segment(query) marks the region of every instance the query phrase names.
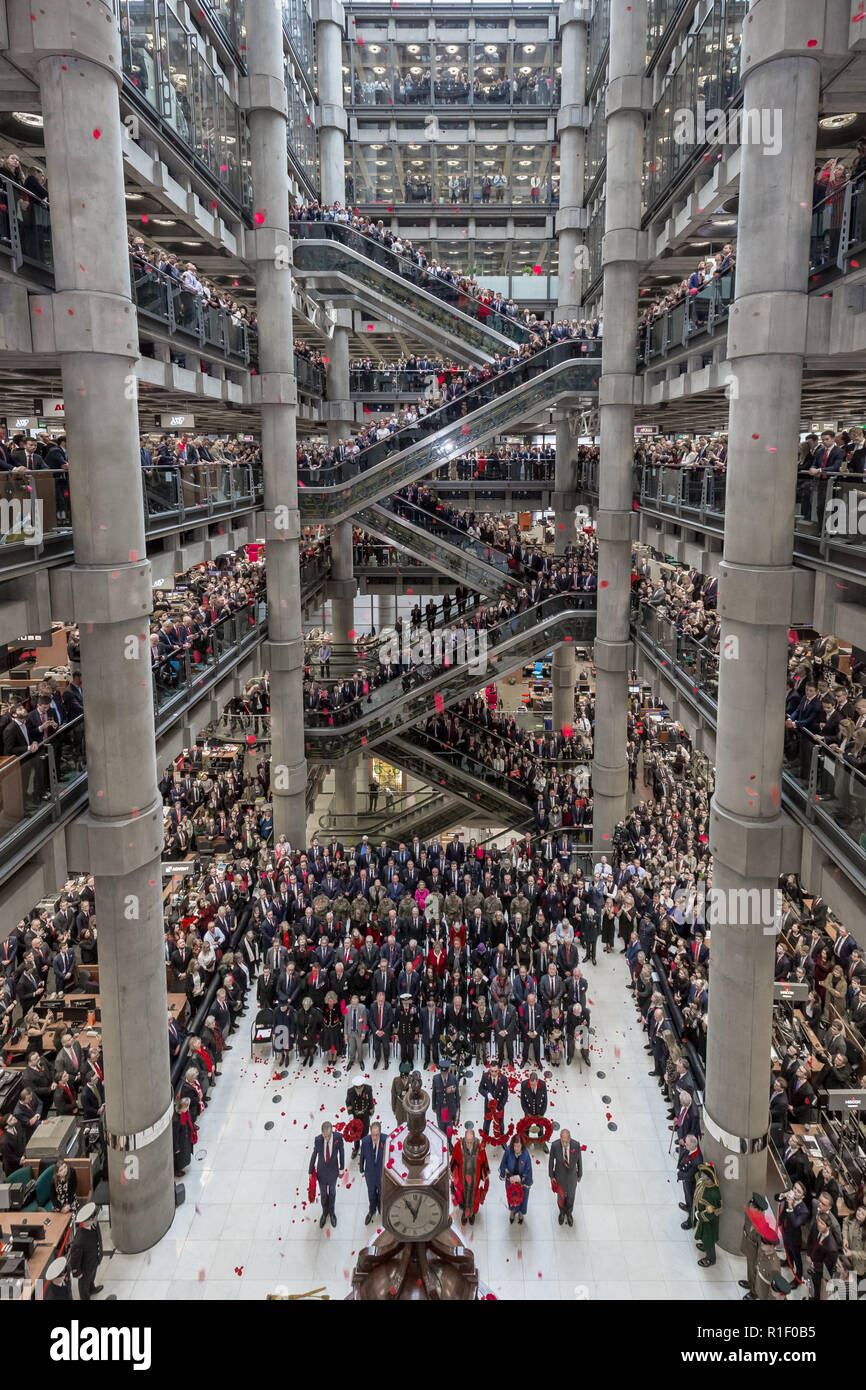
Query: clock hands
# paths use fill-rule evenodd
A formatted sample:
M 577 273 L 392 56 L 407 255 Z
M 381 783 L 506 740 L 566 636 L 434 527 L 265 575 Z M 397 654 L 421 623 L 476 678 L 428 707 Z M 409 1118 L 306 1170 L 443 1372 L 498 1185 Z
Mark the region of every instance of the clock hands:
M 406 1204 L 412 1214 L 413 1223 L 416 1223 L 420 1209 L 422 1197 L 418 1195 L 415 1200 L 414 1206 L 411 1200 L 407 1196 Z

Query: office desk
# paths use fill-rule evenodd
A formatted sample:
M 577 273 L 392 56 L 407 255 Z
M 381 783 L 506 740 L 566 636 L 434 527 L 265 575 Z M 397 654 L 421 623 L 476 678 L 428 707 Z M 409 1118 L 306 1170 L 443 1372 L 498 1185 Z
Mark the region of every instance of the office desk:
M 44 1239 L 37 1243 L 27 1264 L 27 1277 L 19 1276 L 23 1280 L 21 1291 L 14 1296 L 20 1299 L 31 1299 L 36 1297 L 35 1283 L 43 1277 L 48 1266 L 63 1249 L 67 1240 L 71 1224 L 70 1214 L 47 1212 L 5 1212 L 0 1214 L 0 1236 L 10 1235 L 13 1227 L 44 1226 Z

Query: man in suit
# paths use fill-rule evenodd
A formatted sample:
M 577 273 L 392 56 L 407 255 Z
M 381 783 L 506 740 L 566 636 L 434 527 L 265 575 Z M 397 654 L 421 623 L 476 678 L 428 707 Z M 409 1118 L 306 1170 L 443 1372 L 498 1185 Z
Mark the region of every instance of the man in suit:
M 62 1036 L 61 1048 L 58 1052 L 55 1062 L 55 1080 L 63 1071 L 68 1072 L 76 1083 L 81 1078 L 83 1067 L 83 1053 L 80 1043 L 74 1041 L 72 1032 L 66 1031 Z
M 494 1010 L 493 1025 L 493 1036 L 497 1049 L 497 1058 L 499 1066 L 505 1062 L 512 1066 L 514 1062 L 514 1043 L 517 1031 L 518 1020 L 516 1011 L 512 1003 L 503 1003 L 498 1004 Z
M 547 1088 L 545 1082 L 539 1078 L 534 1068 L 530 1072 L 529 1078 L 522 1082 L 520 1097 L 524 1117 L 538 1118 L 543 1117 L 546 1113 L 548 1102 Z M 546 1143 L 543 1148 L 547 1151 Z
M 543 1024 L 543 1015 L 534 993 L 530 992 L 526 998 L 526 1002 L 519 1008 L 519 1025 L 521 1033 L 523 1052 L 522 1062 L 524 1066 L 532 1064 L 541 1066 L 541 1040 Z
M 316 1175 L 322 1209 L 319 1224 L 323 1229 L 329 1217 L 332 1227 L 336 1227 L 335 1204 L 336 1182 L 346 1166 L 343 1141 L 341 1135 L 334 1132 L 331 1123 L 326 1121 L 321 1125 L 321 1134 L 315 1139 L 308 1172 Z
M 96 1273 L 102 1258 L 103 1250 L 96 1205 L 89 1201 L 78 1214 L 78 1228 L 70 1248 L 70 1263 L 73 1273 L 77 1276 L 79 1297 L 80 1301 L 88 1301 L 102 1290 L 102 1286 L 95 1284 Z
M 437 1059 L 442 1029 L 443 1019 L 442 1011 L 431 994 L 421 1013 L 421 1038 L 424 1054 L 424 1068 L 428 1068 Z
M 572 1142 L 570 1131 L 562 1128 L 560 1136 L 551 1143 L 549 1158 L 549 1175 L 560 1204 L 559 1225 L 567 1224 L 573 1226 L 573 1208 L 577 1185 L 582 1177 L 582 1159 L 580 1145 Z
M 368 1027 L 372 1037 L 374 1061 L 374 1071 L 383 1061 L 385 1071 L 389 1069 L 391 1041 L 394 1020 L 392 1007 L 387 1001 L 384 991 L 380 989 L 377 993 L 375 1000 L 368 1008 Z
M 449 1154 L 452 1148 L 453 1133 L 458 1125 L 461 1105 L 458 1076 L 448 1061 L 444 1059 L 440 1064 L 440 1069 L 433 1079 L 431 1090 L 431 1105 L 437 1125 L 442 1132 L 446 1134 Z
M 346 1067 L 348 1071 L 355 1067 L 362 1068 L 364 1064 L 363 1057 L 363 1049 L 368 1030 L 367 1010 L 360 1002 L 358 994 L 352 993 L 344 1018 L 344 1033 L 347 1049 Z
M 363 1131 L 362 1138 L 366 1138 L 369 1128 L 371 1117 L 375 1109 L 375 1105 L 371 1085 L 364 1083 L 363 1074 L 359 1071 L 348 1088 L 345 1106 L 347 1115 L 351 1119 L 357 1119 L 361 1121 Z M 354 1145 L 352 1155 L 353 1159 L 358 1156 L 361 1141 L 357 1140 Z
M 485 1116 L 482 1128 L 484 1134 L 489 1136 L 490 1132 L 491 1119 L 487 1108 L 491 1103 L 497 1111 L 502 1112 L 504 1129 L 504 1110 L 508 1100 L 509 1090 L 507 1078 L 501 1073 L 498 1062 L 493 1061 L 479 1084 L 479 1094 L 485 1101 Z
M 370 1132 L 362 1141 L 360 1151 L 360 1172 L 364 1176 L 368 1193 L 369 1210 L 365 1218 L 365 1224 L 370 1224 L 376 1213 L 381 1210 L 381 1189 L 385 1149 L 388 1137 L 382 1134 L 380 1122 L 374 1122 L 370 1127 Z

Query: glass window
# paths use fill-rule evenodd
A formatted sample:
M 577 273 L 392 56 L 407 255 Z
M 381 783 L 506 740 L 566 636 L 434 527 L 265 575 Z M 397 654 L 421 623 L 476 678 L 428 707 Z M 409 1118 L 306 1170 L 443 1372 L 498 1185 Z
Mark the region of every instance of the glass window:
M 193 53 L 193 87 L 194 147 L 199 158 L 217 173 L 219 166 L 219 140 L 217 132 L 216 107 L 216 87 L 214 74 L 199 51 L 195 49 Z
M 407 203 L 428 203 L 432 201 L 432 146 L 413 143 L 406 145 L 397 145 L 395 151 L 397 191 L 395 195 L 396 199 Z
M 356 85 L 360 88 L 360 84 L 354 84 L 352 76 L 352 45 L 343 42 L 342 49 L 342 68 L 343 82 L 344 104 L 349 106 L 361 101 L 361 96 L 356 94 Z
M 163 3 L 160 30 L 160 46 L 162 57 L 163 114 L 183 141 L 191 144 L 192 128 L 189 36 L 173 11 Z
M 436 167 L 435 196 L 437 202 L 460 206 L 468 203 L 470 199 L 470 151 L 468 146 L 450 143 L 445 145 L 438 144 L 436 148 Z
M 542 42 L 516 42 L 514 48 L 513 99 L 515 104 L 534 106 L 549 106 L 551 101 L 552 83 L 551 44 Z
M 533 205 L 549 204 L 552 197 L 551 145 L 547 144 L 543 145 L 529 145 L 522 144 L 514 146 L 512 153 L 512 203 L 529 203 Z
M 475 161 L 473 191 L 473 201 L 484 204 L 497 203 L 507 203 L 511 201 L 510 167 L 511 149 L 507 144 L 486 142 L 475 146 Z
M 469 71 L 469 44 L 448 43 L 434 45 L 434 94 L 436 103 L 449 105 L 468 104 L 470 94 Z
M 120 15 L 121 34 L 124 71 L 141 96 L 155 108 L 159 107 L 159 81 L 157 69 L 157 59 L 158 51 L 155 0 L 122 0 Z
M 391 146 L 383 144 L 366 146 L 355 146 L 355 198 L 359 204 L 379 203 L 392 204 L 394 197 L 394 166 Z
M 707 111 L 718 108 L 720 96 L 720 26 L 721 16 L 719 6 L 714 6 L 704 21 L 697 35 L 697 70 L 696 85 L 697 99 L 705 101 Z
M 346 143 L 345 168 L 346 201 L 348 207 L 356 203 L 353 159 L 350 145 Z
M 431 104 L 431 94 L 430 45 L 423 42 L 411 42 L 394 44 L 395 65 L 394 82 L 394 94 L 395 102 L 402 105 Z
M 476 41 L 475 48 L 473 91 L 473 100 L 476 105 L 506 105 L 511 103 L 511 84 L 509 44 L 505 41 L 497 43 Z
M 238 111 L 224 84 L 220 82 L 217 87 L 218 130 L 221 140 L 221 146 L 219 158 L 219 181 L 230 190 L 236 197 L 240 196 L 239 134 Z
M 723 105 L 727 105 L 740 90 L 740 59 L 742 39 L 742 28 L 748 7 L 748 0 L 726 0 L 723 63 Z
M 358 38 L 352 47 L 353 63 L 354 104 L 375 105 L 393 105 L 391 47 L 386 37 L 376 37 Z
M 253 187 L 249 129 L 244 111 L 239 111 L 239 135 L 241 182 L 241 196 L 242 204 L 246 209 L 251 209 L 253 205 Z

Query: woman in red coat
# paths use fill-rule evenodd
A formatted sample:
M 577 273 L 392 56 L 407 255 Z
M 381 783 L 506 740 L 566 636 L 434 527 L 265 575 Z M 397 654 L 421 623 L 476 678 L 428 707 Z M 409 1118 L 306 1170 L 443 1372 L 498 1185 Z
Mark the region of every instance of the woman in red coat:
M 472 1122 L 466 1122 L 464 1136 L 456 1141 L 453 1148 L 450 1163 L 452 1190 L 455 1202 L 461 1207 L 461 1225 L 465 1225 L 468 1219 L 470 1225 L 474 1225 L 476 1216 L 489 1190 L 490 1172 L 485 1146 L 480 1143 Z
M 426 963 L 427 967 L 433 970 L 435 975 L 439 980 L 443 980 L 446 972 L 446 966 L 447 954 L 443 944 L 440 940 L 433 942 L 427 954 Z

